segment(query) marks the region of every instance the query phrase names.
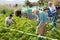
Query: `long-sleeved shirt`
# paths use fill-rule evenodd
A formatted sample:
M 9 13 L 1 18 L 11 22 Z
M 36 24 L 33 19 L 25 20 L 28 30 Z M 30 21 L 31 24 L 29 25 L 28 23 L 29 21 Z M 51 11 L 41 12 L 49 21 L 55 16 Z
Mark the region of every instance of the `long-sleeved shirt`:
M 39 11 L 39 13 L 37 13 L 37 18 L 38 18 L 40 23 L 38 24 L 41 24 L 45 22 L 50 22 L 48 15 L 44 12 L 43 11 Z

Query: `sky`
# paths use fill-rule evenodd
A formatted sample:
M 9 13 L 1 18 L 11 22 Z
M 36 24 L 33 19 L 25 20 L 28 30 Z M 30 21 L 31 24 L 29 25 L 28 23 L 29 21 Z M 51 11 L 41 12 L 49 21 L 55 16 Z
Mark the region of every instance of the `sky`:
M 3 3 L 12 4 L 17 4 L 15 3 L 20 4 L 24 4 L 24 1 L 26 0 L 0 0 L 0 4 L 5 4 Z M 37 0 L 28 0 L 31 2 L 37 2 Z

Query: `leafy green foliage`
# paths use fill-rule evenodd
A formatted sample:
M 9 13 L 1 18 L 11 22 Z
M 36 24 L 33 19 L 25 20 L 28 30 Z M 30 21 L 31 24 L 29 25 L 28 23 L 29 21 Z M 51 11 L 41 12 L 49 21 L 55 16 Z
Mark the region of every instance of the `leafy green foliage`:
M 30 20 L 24 17 L 21 18 L 20 17 L 13 16 L 14 19 L 15 19 L 16 22 L 16 24 L 13 24 L 9 27 L 8 28 L 10 28 L 11 29 L 19 30 L 24 32 L 27 32 L 27 33 L 32 33 L 32 34 L 35 34 L 35 30 L 36 30 L 37 22 L 36 20 Z M 0 28 L 0 38 L 5 40 L 37 40 L 37 37 L 31 36 L 30 35 L 23 34 L 16 31 L 10 30 L 9 29 Z M 60 29 L 60 25 L 59 24 L 57 25 L 58 26 L 58 30 L 57 31 L 56 30 L 51 30 L 52 27 L 52 24 L 49 24 L 47 25 L 46 30 L 47 30 L 46 35 L 45 35 L 46 37 L 51 37 L 51 38 L 54 38 L 60 40 L 60 30 L 59 29 Z M 13 10 L 6 10 L 6 14 L 3 14 L 0 16 L 0 26 L 2 26 L 2 27 L 7 27 L 5 24 L 5 19 L 12 12 L 13 13 Z M 43 39 L 43 40 L 50 40 L 50 39 Z M 59 30 L 59 31 L 58 30 Z

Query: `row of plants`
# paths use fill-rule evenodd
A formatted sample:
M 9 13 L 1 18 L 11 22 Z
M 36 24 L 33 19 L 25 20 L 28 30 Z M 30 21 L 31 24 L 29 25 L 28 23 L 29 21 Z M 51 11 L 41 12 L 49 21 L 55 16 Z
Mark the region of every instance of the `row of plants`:
M 21 31 L 28 33 L 35 34 L 37 23 L 37 21 L 35 20 L 31 20 L 24 17 L 20 17 L 22 18 L 14 16 L 13 17 L 16 22 L 16 24 L 12 24 L 11 26 L 7 27 L 5 24 L 5 19 L 12 11 L 13 13 L 12 9 L 10 12 L 10 10 L 6 10 L 6 14 L 2 14 L 0 17 L 0 26 L 5 27 L 12 29 L 18 30 Z M 38 38 L 34 36 L 32 36 L 25 34 L 20 33 L 16 31 L 11 30 L 2 28 L 0 28 L 0 39 L 7 40 L 37 40 Z M 59 23 L 57 23 L 58 30 L 51 30 L 52 26 L 53 28 L 52 23 L 51 23 L 47 25 L 46 29 L 47 31 L 45 36 L 48 37 L 55 39 L 56 39 L 60 40 L 60 29 L 59 31 L 60 27 Z M 50 40 L 52 39 L 47 39 L 49 38 L 45 39 L 43 37 L 43 40 Z M 1 11 L 0 10 L 0 12 L 1 12 Z

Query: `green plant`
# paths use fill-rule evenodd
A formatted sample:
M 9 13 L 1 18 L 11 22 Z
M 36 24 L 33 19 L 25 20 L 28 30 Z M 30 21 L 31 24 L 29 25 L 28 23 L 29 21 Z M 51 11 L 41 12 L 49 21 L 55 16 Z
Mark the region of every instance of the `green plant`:
M 32 36 L 24 34 L 23 32 L 23 34 L 18 32 L 19 31 L 8 30 L 11 29 L 13 29 L 21 31 L 28 33 L 30 33 L 35 34 L 35 33 L 37 22 L 36 20 L 30 20 L 24 17 L 20 17 L 22 18 L 14 16 L 13 15 L 14 20 L 15 18 L 16 24 L 12 24 L 9 28 L 8 26 L 9 29 L 8 29 L 0 28 L 0 38 L 6 40 L 37 40 L 37 37 Z M 46 28 L 47 31 L 45 36 L 48 37 L 54 38 L 60 40 L 60 30 L 59 31 L 53 30 L 51 30 L 52 26 L 51 24 L 48 24 Z M 1 16 L 0 17 L 0 26 L 5 27 L 6 27 L 5 23 L 5 19 L 9 14 L 10 13 L 14 11 L 10 10 L 6 10 L 6 14 L 4 14 Z M 59 22 L 57 26 L 58 26 L 58 29 L 60 29 L 60 25 Z M 51 39 L 46 39 L 42 38 L 45 40 L 49 40 Z

